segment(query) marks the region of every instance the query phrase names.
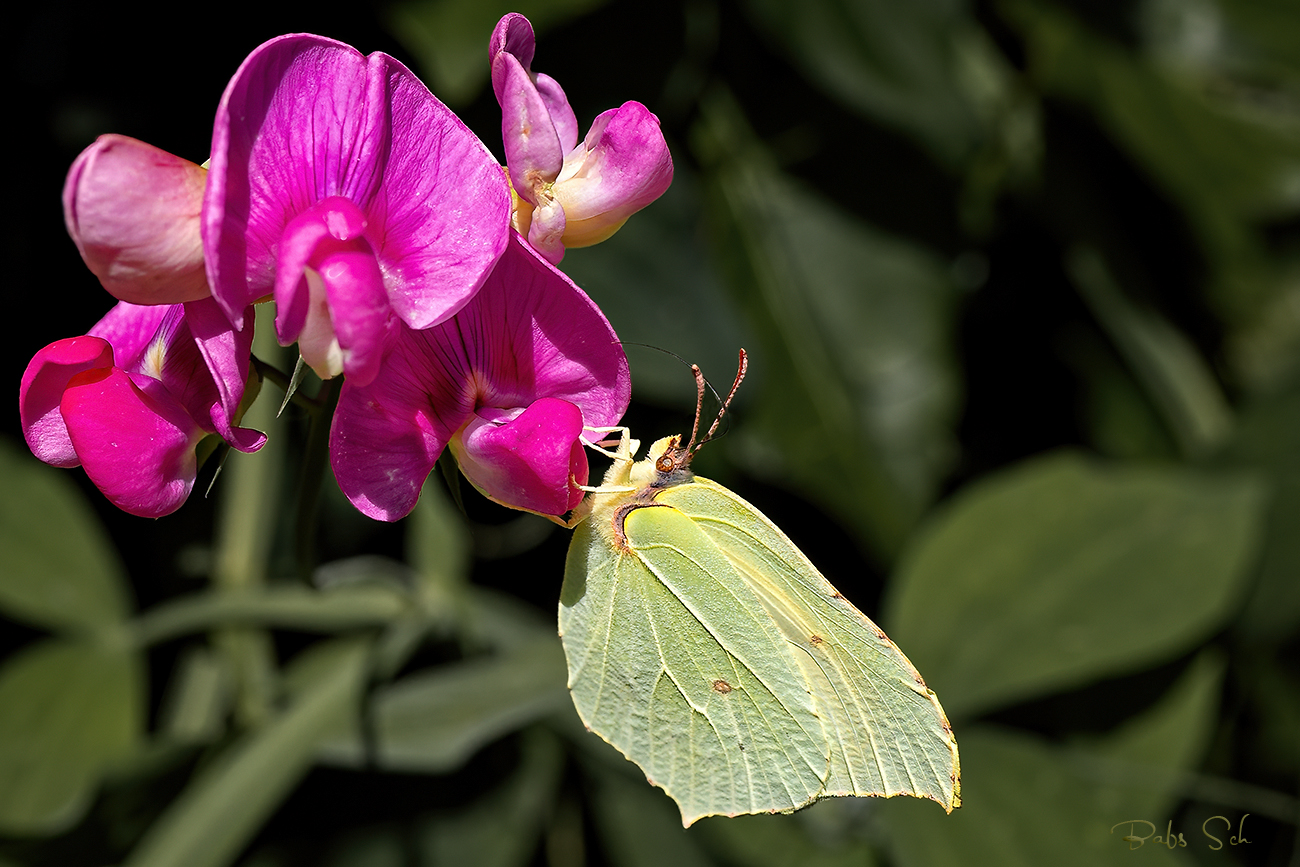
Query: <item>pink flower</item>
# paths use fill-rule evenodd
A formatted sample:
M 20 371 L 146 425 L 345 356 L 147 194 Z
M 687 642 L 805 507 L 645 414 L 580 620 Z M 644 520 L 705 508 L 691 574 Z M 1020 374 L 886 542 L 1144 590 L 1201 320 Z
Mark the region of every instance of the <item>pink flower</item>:
M 386 343 L 402 324 L 413 329 L 429 328 L 450 318 L 472 298 L 507 244 L 510 194 L 500 169 L 485 146 L 397 60 L 378 52 L 365 57 L 348 45 L 318 36 L 301 34 L 278 37 L 254 50 L 232 78 L 222 98 L 215 124 L 202 234 L 212 292 L 237 328 L 247 304 L 272 293 L 277 303 L 276 329 L 282 345 L 298 341 L 304 358 L 322 378 L 344 373 L 359 386 L 375 379 Z
M 426 331 L 402 328 L 377 380 L 360 387 L 349 378 L 343 385 L 331 432 L 331 464 L 344 495 L 367 516 L 392 522 L 413 509 L 422 485 L 444 447 L 450 446 L 468 480 L 489 498 L 515 508 L 558 517 L 578 504 L 589 471 L 583 445 L 602 436 L 591 429 L 616 425 L 629 403 L 630 379 L 626 359 L 618 339 L 597 305 L 516 235 L 482 288 L 454 318 Z
M 207 174 L 206 169 L 138 140 L 119 135 L 103 135 L 80 155 L 70 169 L 62 195 L 67 229 L 88 267 L 114 297 L 135 304 L 170 304 L 201 299 L 209 295 L 200 236 L 200 213 Z
M 26 442 L 38 458 L 57 467 L 83 466 L 91 480 L 115 505 L 132 514 L 155 518 L 176 511 L 187 499 L 197 473 L 196 446 L 207 433 L 217 433 L 235 448 L 250 453 L 265 444 L 264 434 L 234 425 L 247 378 L 252 328 L 236 333 L 212 299 L 183 304 L 143 306 L 120 302 L 85 335 L 56 341 L 39 351 L 24 372 L 20 389 L 20 416 Z
M 657 119 L 643 104 L 629 101 L 596 117 L 585 139 L 579 144 L 577 119 L 558 83 L 547 75 L 530 72 L 536 42 L 532 26 L 524 16 L 512 12 L 501 19 L 491 36 L 490 47 L 492 84 L 503 114 L 502 131 L 510 181 L 517 198 L 513 220 L 515 228 L 553 264 L 561 261 L 566 247 L 584 247 L 607 239 L 634 213 L 659 197 L 670 185 L 673 173 L 672 160 Z

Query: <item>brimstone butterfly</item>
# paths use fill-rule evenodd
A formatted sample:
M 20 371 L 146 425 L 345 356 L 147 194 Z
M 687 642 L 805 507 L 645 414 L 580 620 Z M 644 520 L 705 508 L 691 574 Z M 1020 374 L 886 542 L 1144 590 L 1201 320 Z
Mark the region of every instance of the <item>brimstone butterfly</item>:
M 644 461 L 632 462 L 635 448 L 625 429 L 603 484 L 588 496 L 568 554 L 558 616 L 573 700 L 585 725 L 625 754 L 678 803 L 686 827 L 703 816 L 792 811 L 823 797 L 909 795 L 934 799 L 948 811 L 960 804 L 958 746 L 935 694 L 884 632 L 846 600 L 772 522 L 741 497 L 688 469 L 695 451 L 712 437 L 746 369 L 744 350 L 735 382 L 709 432 L 696 444 L 705 381 L 696 366 L 697 414 L 692 438 L 684 448 L 678 435 L 657 441 Z

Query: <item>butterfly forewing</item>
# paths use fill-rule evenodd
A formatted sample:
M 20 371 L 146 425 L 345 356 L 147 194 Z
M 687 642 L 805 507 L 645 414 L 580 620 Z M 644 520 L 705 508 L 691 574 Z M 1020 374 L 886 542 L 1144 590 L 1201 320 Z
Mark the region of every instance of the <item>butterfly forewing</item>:
M 833 764 L 824 795 L 910 795 L 935 799 L 948 811 L 960 803 L 957 745 L 937 699 L 908 660 L 874 623 L 843 598 L 776 526 L 746 501 L 714 482 L 697 477 L 692 482 L 669 488 L 658 499 L 680 510 L 724 552 L 737 574 L 748 584 L 792 646 L 811 689 L 818 714 L 827 726 Z
M 703 816 L 790 810 L 808 803 L 823 793 L 830 749 L 797 653 L 746 580 L 694 521 L 674 508 L 648 507 L 631 511 L 625 523 L 628 550 L 620 551 L 590 521 L 578 527 L 570 548 L 560 606 L 560 625 L 569 666 L 570 689 L 583 722 L 633 760 L 678 802 L 686 825 Z

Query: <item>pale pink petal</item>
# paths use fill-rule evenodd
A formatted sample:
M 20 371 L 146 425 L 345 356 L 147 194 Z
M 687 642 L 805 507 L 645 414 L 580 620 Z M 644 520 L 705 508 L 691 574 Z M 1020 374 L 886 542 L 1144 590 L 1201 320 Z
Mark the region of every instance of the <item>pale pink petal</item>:
M 640 103 L 628 102 L 618 109 L 605 112 L 597 118 L 581 147 L 566 155 L 565 167 L 554 186 L 554 193 L 564 209 L 567 218 L 563 241 L 566 247 L 582 247 L 604 240 L 614 233 L 630 216 L 662 195 L 671 183 L 673 172 L 672 161 L 657 118 Z
M 71 168 L 62 194 L 66 226 L 86 263 L 108 291 L 117 298 L 139 304 L 169 304 L 198 299 L 209 295 L 200 234 L 200 214 L 207 174 L 204 168 L 143 142 L 121 135 L 104 135 L 82 153 Z

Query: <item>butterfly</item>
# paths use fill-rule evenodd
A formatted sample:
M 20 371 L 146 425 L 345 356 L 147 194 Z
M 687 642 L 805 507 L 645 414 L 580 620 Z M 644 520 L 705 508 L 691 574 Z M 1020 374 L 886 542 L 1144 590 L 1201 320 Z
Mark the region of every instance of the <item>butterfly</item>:
M 936 695 L 885 633 L 838 592 L 788 538 L 755 507 L 725 487 L 691 472 L 690 463 L 698 449 L 713 437 L 748 368 L 742 349 L 737 377 L 709 431 L 697 442 L 705 381 L 696 365 L 697 405 L 695 426 L 685 446 L 677 435 L 655 441 L 644 460 L 634 461 L 635 443 L 623 428 L 609 472 L 583 503 L 567 558 L 558 616 L 573 701 L 584 724 L 631 759 L 678 803 L 685 827 L 704 816 L 793 811 L 824 797 L 909 795 L 936 800 L 949 812 L 960 804 L 959 748 Z

